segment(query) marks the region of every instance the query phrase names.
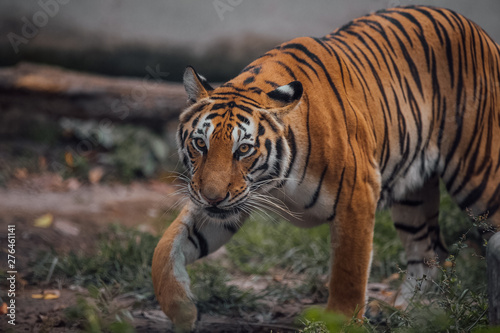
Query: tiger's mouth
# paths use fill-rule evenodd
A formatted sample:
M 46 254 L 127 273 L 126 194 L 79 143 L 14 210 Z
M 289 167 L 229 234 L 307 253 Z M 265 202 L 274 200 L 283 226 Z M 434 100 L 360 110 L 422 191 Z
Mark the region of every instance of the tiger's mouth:
M 239 213 L 239 210 L 234 208 L 228 209 L 223 209 L 216 207 L 212 206 L 210 207 L 206 207 L 204 208 L 208 215 L 213 218 L 222 219 L 226 219 Z

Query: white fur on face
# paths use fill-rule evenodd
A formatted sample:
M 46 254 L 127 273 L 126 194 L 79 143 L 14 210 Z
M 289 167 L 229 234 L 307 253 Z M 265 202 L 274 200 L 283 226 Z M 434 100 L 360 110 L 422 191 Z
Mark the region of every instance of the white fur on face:
M 240 123 L 243 128 L 242 130 L 239 126 L 235 126 L 232 132 L 233 143 L 232 150 L 233 153 L 238 149 L 241 144 L 249 144 L 253 145 L 255 142 L 255 126 L 253 120 L 249 118 L 250 124 L 247 124 L 243 122 Z M 250 138 L 244 138 L 244 136 L 250 134 Z

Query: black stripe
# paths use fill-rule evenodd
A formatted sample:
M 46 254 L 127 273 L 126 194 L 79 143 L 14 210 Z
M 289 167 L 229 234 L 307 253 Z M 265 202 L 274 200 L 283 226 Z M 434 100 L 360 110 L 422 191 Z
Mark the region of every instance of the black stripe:
M 211 110 L 213 111 L 226 108 L 228 107 L 228 104 L 226 103 L 220 103 L 216 104 L 215 103 L 212 107 L 211 105 Z
M 197 105 L 193 105 L 193 107 L 186 113 L 181 114 L 180 120 L 182 121 L 180 122 L 186 123 L 190 121 L 192 117 L 203 109 L 207 104 L 206 102 L 203 102 Z
M 250 125 L 250 121 L 245 117 L 239 114 L 236 114 L 236 117 L 242 122 L 248 125 Z
M 269 84 L 270 86 L 274 88 L 278 88 L 280 85 L 275 82 L 267 80 L 265 80 L 265 83 Z
M 404 35 L 406 39 L 409 43 L 411 47 L 413 47 L 413 43 L 411 38 L 408 34 L 406 30 L 399 20 L 396 19 L 388 15 L 378 15 L 381 17 L 392 23 L 393 25 L 397 27 L 400 32 Z
M 425 222 L 418 226 L 413 226 L 398 222 L 394 222 L 394 225 L 396 229 L 409 233 L 413 233 L 413 234 L 417 233 L 422 230 L 427 226 L 427 223 Z
M 216 113 L 212 113 L 208 115 L 205 119 L 206 120 L 210 120 L 218 116 L 222 116 L 220 114 Z
M 277 162 L 281 162 L 283 151 L 283 141 L 281 137 L 279 137 L 276 141 L 275 147 L 276 149 L 276 153 L 275 158 Z M 279 170 L 275 170 L 278 171 L 279 174 Z
M 258 129 L 258 136 L 261 136 L 265 134 L 265 127 L 263 127 L 259 122 Z
M 416 66 L 405 45 L 397 35 L 398 34 L 395 34 L 396 40 L 397 40 L 404 57 L 409 67 L 412 76 L 419 90 L 421 96 L 423 96 L 423 92 L 422 87 L 419 71 Z
M 421 200 L 413 200 L 407 199 L 409 200 L 400 200 L 395 202 L 396 204 L 410 206 L 419 206 L 423 204 L 424 202 Z
M 249 100 L 255 104 L 255 105 L 259 105 L 259 104 L 256 100 L 249 97 L 245 95 L 241 94 L 237 92 L 217 92 L 215 96 L 211 96 L 210 98 L 212 99 L 216 99 L 217 96 L 236 96 L 244 98 Z M 248 90 L 246 89 L 238 89 L 235 87 L 232 88 L 241 92 L 248 92 Z
M 251 76 L 249 77 L 243 81 L 243 85 L 247 85 L 255 81 L 255 77 L 253 76 Z
M 198 246 L 194 240 L 191 236 L 192 235 L 188 235 L 188 240 L 194 245 L 197 250 L 198 248 Z
M 441 23 L 438 22 L 438 23 L 442 30 L 443 35 L 445 39 L 445 44 L 446 54 L 448 65 L 448 69 L 450 77 L 450 83 L 452 88 L 454 88 L 455 80 L 454 65 L 453 58 L 454 60 L 454 55 L 450 38 L 446 28 L 443 27 Z M 459 73 L 461 73 L 460 68 L 459 69 Z
M 284 68 L 288 74 L 293 80 L 297 80 L 297 79 L 295 75 L 288 65 L 278 60 L 279 61 L 274 61 L 278 64 Z
M 188 169 L 189 169 L 189 162 L 188 162 L 189 160 L 187 156 L 185 155 L 183 155 L 182 161 L 185 168 Z
M 431 68 L 430 67 L 429 46 L 423 32 L 423 28 L 420 22 L 411 14 L 407 12 L 399 11 L 394 11 L 393 13 L 400 15 L 404 17 L 410 21 L 415 25 L 417 26 L 420 31 L 420 33 L 416 33 L 417 36 L 424 50 L 425 56 L 426 58 L 427 68 Z
M 285 174 L 285 182 L 286 182 L 290 174 L 296 158 L 297 150 L 294 132 L 292 130 L 289 125 L 288 138 L 288 142 L 290 146 L 291 161 L 290 162 L 287 170 Z
M 295 60 L 299 63 L 305 65 L 314 72 L 317 78 L 319 78 L 317 71 L 305 60 L 299 57 L 292 52 L 285 51 L 282 53 L 290 55 Z M 301 45 L 299 44 L 290 44 L 286 45 L 282 48 L 287 48 L 294 49 L 293 45 Z
M 300 181 L 299 184 L 303 182 L 304 181 L 308 166 L 312 149 L 312 142 L 310 130 L 310 115 L 309 102 L 308 98 L 305 99 L 306 105 L 307 114 L 306 123 L 306 128 L 308 141 L 307 152 L 305 163 L 303 167 L 303 173 Z
M 267 179 L 270 179 L 275 178 L 279 176 L 282 169 L 281 166 L 282 160 L 281 162 L 282 150 L 283 150 L 282 143 L 282 139 L 283 138 L 279 137 L 276 142 L 275 147 L 276 150 L 275 161 L 272 167 L 271 172 L 268 176 L 263 179 Z M 262 179 L 260 181 L 264 180 Z
M 235 103 L 235 107 L 251 115 L 253 114 L 253 110 L 250 108 L 242 105 L 236 104 Z
M 224 223 L 223 228 L 226 230 L 234 234 L 235 233 L 239 230 L 236 226 L 231 225 L 227 224 L 225 224 Z
M 437 211 L 437 212 L 430 216 L 426 217 L 427 221 L 430 221 L 434 219 L 439 217 L 439 211 Z
M 208 245 L 207 241 L 203 235 L 197 230 L 196 226 L 193 226 L 193 232 L 194 236 L 198 239 L 198 241 L 200 248 L 200 254 L 199 258 L 206 257 L 204 256 L 208 255 Z
M 421 241 L 428 238 L 429 236 L 429 232 L 427 232 L 422 235 L 418 237 L 414 238 L 413 239 L 414 243 L 415 242 Z
M 265 113 L 261 113 L 260 115 L 261 117 L 261 121 L 266 121 L 270 127 L 273 132 L 277 134 L 278 132 L 278 131 L 277 127 L 276 127 L 273 119 L 268 117 L 269 116 Z
M 414 9 L 419 12 L 425 16 L 430 20 L 433 25 L 435 31 L 440 41 L 440 44 L 443 44 L 443 36 L 442 38 L 441 32 L 437 24 L 438 23 L 431 13 L 426 10 L 422 7 L 415 7 Z
M 272 144 L 270 140 L 266 138 L 265 142 L 265 146 L 267 150 L 267 154 L 266 159 L 264 164 L 260 166 L 256 169 L 251 171 L 250 174 L 253 174 L 261 170 L 266 170 L 269 168 L 269 164 L 268 164 L 272 150 Z
M 408 260 L 407 263 L 407 265 L 425 264 L 423 263 L 425 263 L 424 260 Z
M 337 195 L 336 196 L 332 214 L 326 219 L 329 221 L 331 221 L 335 219 L 337 206 L 339 201 L 340 201 L 340 195 L 342 190 L 343 182 L 344 178 L 345 166 L 344 166 L 342 171 L 338 189 L 337 191 Z
M 318 200 L 322 185 L 322 184 L 328 168 L 328 165 L 326 165 L 322 173 L 317 187 L 310 202 L 303 208 L 308 209 L 314 206 Z
M 178 128 L 177 132 L 177 136 L 179 140 L 179 143 L 183 143 L 184 139 L 184 134 L 183 136 L 184 128 L 184 127 L 182 123 L 181 123 Z M 186 131 L 187 133 L 187 130 Z
M 473 206 L 481 196 L 483 193 L 489 180 L 490 173 L 491 171 L 492 165 L 490 164 L 488 168 L 485 172 L 482 180 L 480 184 L 475 189 L 470 192 L 469 193 L 467 197 L 459 203 L 459 206 L 463 209 L 468 208 L 472 208 L 472 204 Z
M 496 188 L 492 195 L 491 195 L 490 199 L 487 204 L 487 210 L 489 214 L 489 216 L 493 216 L 499 208 L 500 206 L 500 183 Z
M 263 92 L 262 89 L 261 89 L 257 87 L 250 87 L 249 86 L 248 91 L 256 92 L 254 93 L 261 94 Z

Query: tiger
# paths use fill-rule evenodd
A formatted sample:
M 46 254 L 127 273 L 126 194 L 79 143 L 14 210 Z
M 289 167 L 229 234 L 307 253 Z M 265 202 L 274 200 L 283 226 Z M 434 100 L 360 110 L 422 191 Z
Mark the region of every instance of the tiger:
M 154 252 L 152 264 L 152 276 L 156 297 L 163 311 L 181 332 L 195 329 L 198 314 L 185 266 L 223 246 L 241 227 L 252 211 L 281 206 L 284 217 L 295 226 L 309 228 L 328 223 L 331 240 L 331 254 L 327 310 L 361 318 L 366 307 L 366 291 L 372 257 L 376 208 L 390 207 L 393 221 L 406 252 L 408 280 L 413 281 L 429 272 L 428 260 L 435 258 L 443 262 L 448 253 L 438 224 L 440 181 L 460 208 L 488 214 L 488 220 L 494 226 L 500 226 L 500 48 L 481 27 L 452 10 L 425 6 L 409 6 L 381 10 L 356 19 L 321 38 L 299 37 L 277 46 L 248 65 L 233 79 L 215 88 L 191 67 L 186 68 L 183 79 L 189 106 L 180 114 L 177 138 L 179 156 L 187 171 L 186 191 L 189 198 L 178 216 L 165 231 Z M 403 286 L 401 294 L 412 293 L 415 283 Z

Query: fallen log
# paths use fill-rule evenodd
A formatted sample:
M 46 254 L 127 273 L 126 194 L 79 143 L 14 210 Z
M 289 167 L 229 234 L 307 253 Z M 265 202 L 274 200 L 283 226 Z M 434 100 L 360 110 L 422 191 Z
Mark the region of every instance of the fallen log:
M 182 85 L 178 83 L 168 83 L 163 81 L 169 74 L 156 67 L 146 67 L 144 79 L 130 78 L 114 78 L 76 72 L 56 67 L 22 63 L 14 67 L 0 68 L 0 114 L 12 110 L 23 113 L 31 114 L 38 112 L 60 117 L 66 117 L 86 119 L 109 119 L 115 121 L 145 123 L 156 124 L 176 120 L 181 111 L 186 106 L 187 96 Z

